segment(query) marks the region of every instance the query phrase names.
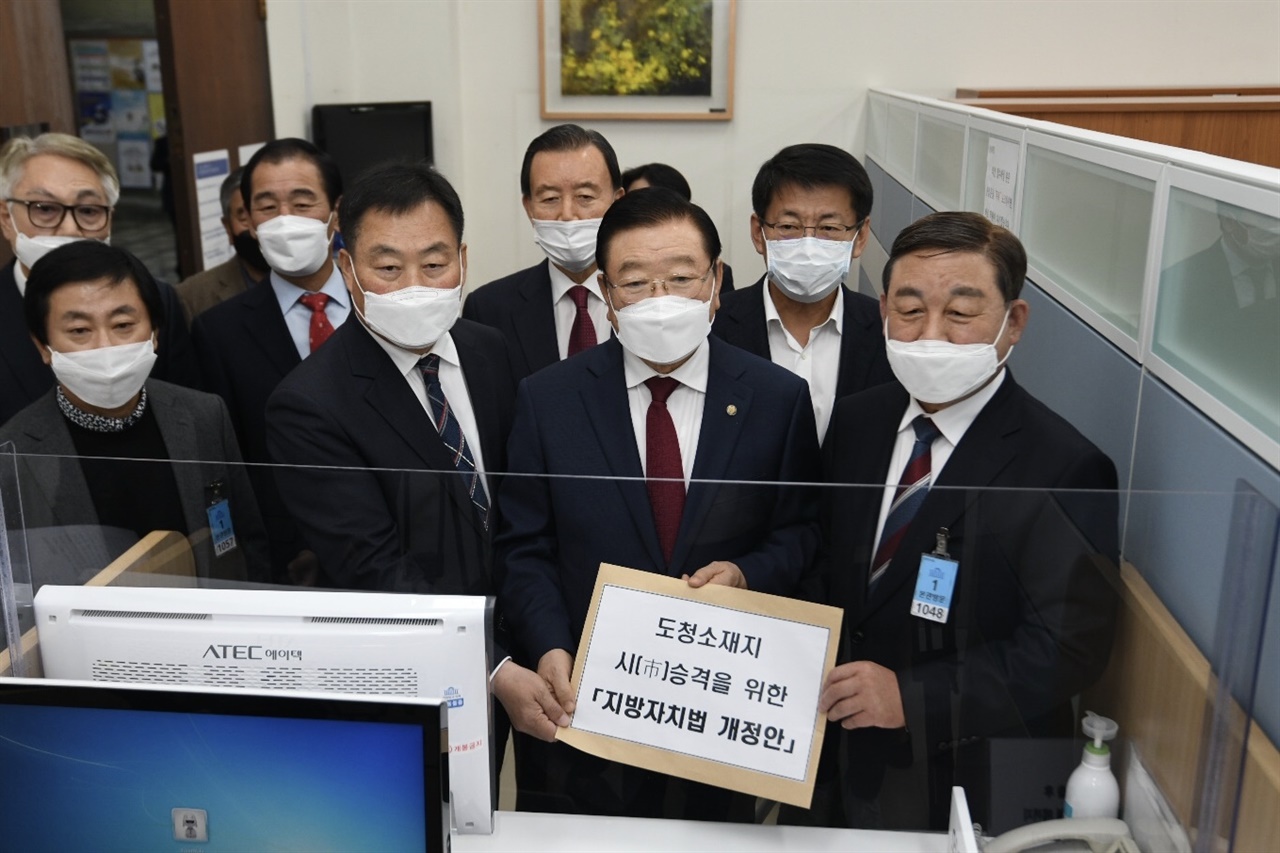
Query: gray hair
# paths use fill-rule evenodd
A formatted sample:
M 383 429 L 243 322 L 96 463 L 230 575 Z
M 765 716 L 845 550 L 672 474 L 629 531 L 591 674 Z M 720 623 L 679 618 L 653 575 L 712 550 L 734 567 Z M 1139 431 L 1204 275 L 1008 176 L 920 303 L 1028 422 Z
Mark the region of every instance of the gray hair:
M 14 137 L 0 149 L 0 198 L 9 198 L 13 188 L 20 180 L 27 160 L 37 155 L 56 155 L 80 162 L 94 171 L 102 182 L 108 205 L 115 207 L 120 195 L 120 186 L 116 171 L 110 160 L 101 151 L 79 137 L 61 133 L 51 132 L 34 137 Z

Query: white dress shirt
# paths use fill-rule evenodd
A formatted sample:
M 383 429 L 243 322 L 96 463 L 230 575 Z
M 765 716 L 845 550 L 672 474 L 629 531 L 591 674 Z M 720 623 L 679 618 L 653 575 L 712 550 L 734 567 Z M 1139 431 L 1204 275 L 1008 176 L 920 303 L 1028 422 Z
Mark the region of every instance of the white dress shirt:
M 485 493 L 489 494 L 477 422 L 458 354 L 450 332 L 445 332 L 430 351 L 440 356 L 439 378 L 442 391 L 447 399 L 452 416 L 458 421 Z M 435 420 L 427 398 L 425 380 L 417 365 L 424 356 L 399 347 L 370 332 L 373 338 L 391 359 L 433 424 Z
M 667 376 L 676 379 L 680 384 L 668 398 L 667 407 L 674 424 L 678 440 L 686 488 L 692 475 L 704 411 L 709 369 L 709 343 L 704 339 L 687 361 Z M 639 358 L 624 350 L 623 359 L 631 419 L 642 469 L 647 474 L 647 415 L 652 396 L 644 380 L 662 375 Z
M 987 385 L 966 399 L 932 414 L 926 414 L 914 397 L 910 400 L 901 420 L 890 461 L 873 547 L 873 551 L 878 547 L 898 483 L 909 460 L 916 438 L 912 423 L 917 416 L 924 414 L 930 418 L 941 433 L 931 446 L 931 485 L 937 481 L 950 456 L 978 415 L 995 394 L 1005 379 L 1006 371 L 1002 366 L 996 377 Z
M 561 360 L 567 357 L 572 328 L 577 314 L 576 305 L 570 293 L 571 288 L 579 286 L 553 263 L 548 262 L 552 293 L 558 352 Z M 587 310 L 592 321 L 598 344 L 609 340 L 612 330 L 607 317 L 607 306 L 600 294 L 594 272 L 582 285 L 588 293 Z
M 829 317 L 811 330 L 807 345 L 802 347 L 785 327 L 778 312 L 767 279 L 762 287 L 771 361 L 808 381 L 815 417 L 819 445 L 823 442 L 834 406 L 839 372 L 843 318 L 844 286 L 839 288 Z
M 279 305 L 292 340 L 301 358 L 305 359 L 310 353 L 310 327 L 312 310 L 299 300 L 310 292 L 284 279 L 272 270 L 269 276 L 269 281 Z M 325 313 L 335 331 L 347 318 L 350 311 L 350 298 L 341 274 L 335 263 L 330 276 L 318 292 L 330 296 L 325 308 Z

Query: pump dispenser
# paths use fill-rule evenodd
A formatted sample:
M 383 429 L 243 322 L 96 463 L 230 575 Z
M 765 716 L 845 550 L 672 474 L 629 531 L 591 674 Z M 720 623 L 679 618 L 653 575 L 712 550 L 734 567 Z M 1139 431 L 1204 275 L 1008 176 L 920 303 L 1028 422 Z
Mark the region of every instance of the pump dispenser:
M 1081 764 L 1070 776 L 1066 789 L 1064 815 L 1069 818 L 1117 818 L 1119 809 L 1119 786 L 1110 768 L 1110 750 L 1106 742 L 1114 739 L 1118 731 L 1118 724 L 1089 710 L 1082 722 L 1082 729 L 1089 742 L 1085 745 Z

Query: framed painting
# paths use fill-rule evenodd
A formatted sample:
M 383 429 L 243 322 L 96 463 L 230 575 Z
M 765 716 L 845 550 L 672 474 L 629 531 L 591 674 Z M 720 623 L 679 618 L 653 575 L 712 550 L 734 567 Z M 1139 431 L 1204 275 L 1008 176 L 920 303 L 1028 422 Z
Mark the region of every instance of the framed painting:
M 700 120 L 725 121 L 732 118 L 736 0 L 538 0 L 541 113 L 542 119 L 579 120 Z

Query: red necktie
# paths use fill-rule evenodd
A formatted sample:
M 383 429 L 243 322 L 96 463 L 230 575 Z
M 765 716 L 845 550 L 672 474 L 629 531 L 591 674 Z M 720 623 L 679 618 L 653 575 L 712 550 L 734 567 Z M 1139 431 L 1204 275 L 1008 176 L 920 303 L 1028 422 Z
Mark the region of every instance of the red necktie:
M 572 356 L 597 344 L 596 331 L 587 308 L 589 294 L 586 288 L 580 285 L 575 285 L 570 289 L 569 294 L 576 307 L 576 313 L 570 333 L 567 354 Z
M 652 399 L 647 411 L 646 426 L 646 482 L 659 540 L 665 560 L 669 565 L 682 518 L 686 494 L 683 468 L 678 439 L 674 423 L 666 404 L 669 397 L 679 384 L 678 380 L 668 377 L 652 377 L 644 383 L 649 387 Z
M 310 351 L 313 352 L 327 340 L 334 330 L 325 312 L 325 308 L 330 298 L 327 294 L 320 293 L 309 293 L 300 297 L 300 301 L 312 311 L 310 322 L 309 337 Z

